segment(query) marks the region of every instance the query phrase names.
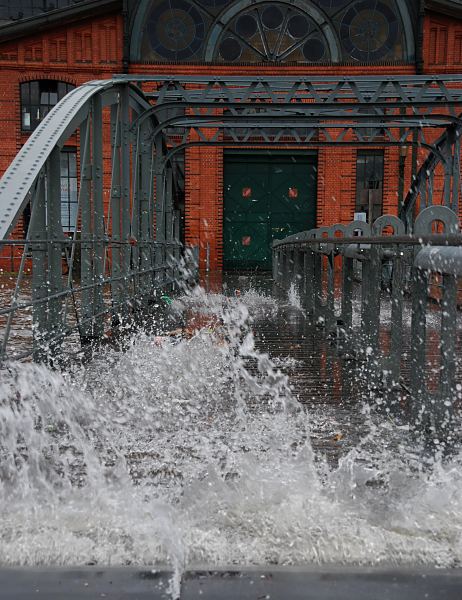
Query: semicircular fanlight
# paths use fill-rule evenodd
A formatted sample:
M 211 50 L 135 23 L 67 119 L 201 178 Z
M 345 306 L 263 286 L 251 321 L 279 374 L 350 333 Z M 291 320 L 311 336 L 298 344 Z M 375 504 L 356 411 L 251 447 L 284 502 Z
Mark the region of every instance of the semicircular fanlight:
M 329 47 L 320 28 L 307 12 L 303 11 L 298 5 L 267 1 L 252 4 L 232 18 L 223 31 L 217 42 L 215 53 L 215 60 L 230 62 L 240 61 L 245 62 L 317 62 L 330 60 Z

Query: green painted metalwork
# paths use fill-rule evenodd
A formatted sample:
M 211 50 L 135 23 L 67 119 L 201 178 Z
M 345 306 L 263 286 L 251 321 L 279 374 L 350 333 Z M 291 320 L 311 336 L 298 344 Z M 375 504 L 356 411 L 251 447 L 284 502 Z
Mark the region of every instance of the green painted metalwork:
M 274 242 L 273 254 L 279 267 L 276 272 L 276 283 L 287 289 L 292 285 L 296 286 L 300 273 L 300 262 L 291 258 L 305 252 L 305 287 L 299 291 L 306 296 L 302 304 L 312 321 L 323 326 L 325 333 L 335 338 L 339 350 L 364 363 L 365 378 L 371 388 L 385 396 L 397 388 L 402 388 L 408 397 L 412 421 L 434 432 L 435 438 L 451 424 L 453 405 L 458 396 L 456 377 L 456 342 L 461 330 L 457 312 L 457 281 L 462 275 L 462 236 L 459 231 L 457 215 L 446 206 L 432 206 L 422 211 L 415 223 L 416 236 L 404 235 L 404 223 L 392 215 L 382 216 L 371 225 L 357 221 L 343 228 L 343 235 L 337 237 L 339 225 L 302 232 Z M 437 389 L 432 391 L 428 384 L 427 346 L 428 342 L 427 319 L 430 310 L 434 313 L 439 309 L 441 321 L 439 330 L 440 362 Z M 331 277 L 334 258 L 341 273 L 341 285 L 334 291 L 341 301 L 339 308 L 332 300 L 332 287 L 323 283 Z M 441 298 L 439 305 L 431 304 L 428 293 L 429 284 L 436 276 L 441 282 Z M 410 283 L 411 322 L 406 324 L 403 318 L 404 296 Z M 391 305 L 389 325 L 385 326 L 381 312 L 384 301 Z M 404 371 L 403 350 L 407 346 L 411 369 Z M 432 235 L 432 227 L 437 223 L 444 226 L 444 235 Z M 355 284 L 355 263 L 361 265 L 361 283 Z M 391 267 L 391 279 L 384 276 L 384 267 Z M 390 227 L 394 230 L 391 235 L 383 236 L 381 232 Z M 409 283 L 404 274 L 409 268 L 413 272 Z M 383 344 L 382 335 L 389 336 L 390 344 Z M 354 235 L 362 231 L 363 236 Z
M 279 77 L 141 76 L 127 75 L 89 83 L 71 91 L 40 123 L 0 181 L 0 246 L 23 247 L 18 278 L 11 305 L 0 308 L 0 318 L 5 320 L 1 360 L 32 355 L 57 365 L 59 356 L 100 339 L 116 325 L 129 325 L 138 310 L 149 308 L 161 288 L 169 290 L 180 278 L 179 214 L 173 200 L 175 156 L 191 145 L 247 149 L 271 149 L 282 144 L 296 160 L 288 166 L 279 156 L 257 166 L 262 174 L 247 187 L 261 188 L 265 206 L 262 211 L 238 198 L 229 212 L 238 229 L 225 232 L 225 242 L 254 236 L 261 240 L 252 251 L 253 262 L 269 266 L 271 240 L 313 226 L 314 206 L 306 198 L 315 198 L 315 178 L 298 172 L 298 151 L 327 146 L 419 146 L 429 153 L 405 204 L 406 232 L 413 228 L 411 216 L 418 205 L 431 207 L 434 200 L 433 172 L 439 163 L 445 167 L 444 210 L 457 210 L 461 182 L 459 173 L 462 90 L 462 75 L 334 78 L 330 77 Z M 317 239 L 312 248 L 287 252 L 280 248 L 275 255 L 274 274 L 288 285 L 294 268 L 307 305 L 327 327 L 335 326 L 333 260 L 337 245 Z M 63 232 L 60 210 L 60 151 L 75 133 L 80 147 L 80 171 L 78 195 L 78 228 L 71 236 Z M 351 263 L 362 259 L 376 291 L 379 287 L 375 267 L 388 257 L 367 247 L 353 243 L 344 253 L 346 269 L 344 284 L 351 287 Z M 18 315 L 28 318 L 33 313 L 33 345 L 23 352 L 14 352 L 10 343 Z M 364 333 L 374 344 L 377 298 L 364 299 Z M 30 201 L 32 206 L 30 227 L 24 240 L 11 240 L 9 236 Z M 394 254 L 393 285 L 399 288 L 404 280 L 406 255 Z M 25 272 L 32 267 L 29 298 L 18 301 L 28 279 Z M 399 322 L 403 308 L 400 295 L 394 296 L 394 317 Z M 103 156 L 103 136 L 111 140 L 111 156 Z M 345 328 L 352 328 L 350 310 L 345 300 Z M 356 223 L 344 235 L 360 228 L 368 236 L 366 224 Z M 400 345 L 398 333 L 391 340 L 395 351 Z M 105 177 L 110 178 L 110 188 L 105 198 Z M 329 228 L 314 235 L 336 235 Z M 255 228 L 250 235 L 243 230 L 249 223 Z M 189 268 L 193 263 L 191 251 L 185 263 Z M 141 88 L 146 84 L 151 91 L 145 95 Z M 245 253 L 237 261 L 251 260 Z M 368 243 L 375 244 L 376 233 Z M 443 370 L 451 375 L 449 364 Z M 396 374 L 396 364 L 389 369 Z M 448 291 L 452 283 L 446 278 Z

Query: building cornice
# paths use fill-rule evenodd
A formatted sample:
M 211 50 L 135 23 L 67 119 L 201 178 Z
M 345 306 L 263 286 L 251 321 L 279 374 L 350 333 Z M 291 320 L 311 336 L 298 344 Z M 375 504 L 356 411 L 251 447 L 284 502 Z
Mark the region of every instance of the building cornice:
M 462 0 L 425 0 L 425 6 L 428 11 L 430 11 L 443 14 L 447 16 L 458 18 L 462 18 Z
M 89 17 L 95 17 L 111 13 L 117 10 L 122 10 L 123 0 L 88 0 L 80 3 L 73 6 L 57 9 L 32 17 L 11 22 L 7 24 L 0 26 L 0 42 L 10 41 L 19 38 L 41 33 L 61 25 L 68 25 Z

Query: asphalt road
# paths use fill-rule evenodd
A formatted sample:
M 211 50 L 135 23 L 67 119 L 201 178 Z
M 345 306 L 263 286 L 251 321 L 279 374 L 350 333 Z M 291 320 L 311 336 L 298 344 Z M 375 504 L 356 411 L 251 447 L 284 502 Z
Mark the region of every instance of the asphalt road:
M 228 570 L 214 570 L 200 569 L 186 572 L 183 576 L 181 587 L 181 600 L 199 599 L 204 600 L 462 600 L 462 570 L 431 570 L 372 568 L 304 568 L 291 568 Z M 0 600 L 81 600 L 105 598 L 111 600 L 163 600 L 172 597 L 169 588 L 171 574 L 167 571 L 144 570 L 129 568 L 108 568 L 93 567 L 77 569 L 4 569 L 0 571 Z

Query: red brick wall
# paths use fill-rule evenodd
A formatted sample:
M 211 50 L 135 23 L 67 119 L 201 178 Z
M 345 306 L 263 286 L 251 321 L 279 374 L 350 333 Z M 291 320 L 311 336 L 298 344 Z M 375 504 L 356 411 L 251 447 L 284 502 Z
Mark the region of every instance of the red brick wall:
M 42 79 L 54 79 L 80 85 L 90 80 L 108 78 L 122 70 L 123 22 L 121 15 L 114 14 L 95 19 L 88 19 L 68 27 L 55 30 L 51 33 L 26 38 L 0 45 L 0 137 L 2 141 L 0 153 L 0 176 L 4 171 L 30 135 L 21 132 L 20 82 Z M 0 264 L 0 268 L 7 270 L 18 268 L 20 249 L 14 251 L 11 247 L 5 249 Z M 23 226 L 20 221 L 13 235 L 17 238 L 23 238 Z M 105 174 L 107 183 L 110 175 Z M 105 153 L 109 149 L 106 144 Z
M 432 13 L 427 13 L 424 24 L 424 42 L 423 46 L 424 58 L 424 68 L 426 72 L 439 73 L 446 73 L 451 72 L 458 73 L 462 72 L 462 20 Z
M 2 146 L 0 154 L 0 174 L 4 171 L 28 137 L 20 132 L 20 112 L 19 85 L 21 81 L 45 78 L 64 80 L 78 85 L 91 79 L 105 78 L 122 71 L 123 24 L 121 15 L 114 15 L 86 21 L 42 35 L 0 45 L 0 131 Z M 223 240 L 222 232 L 223 208 L 223 151 L 219 149 L 191 147 L 186 154 L 186 243 L 200 245 L 202 266 L 205 261 L 207 243 L 210 249 L 211 268 L 220 268 L 222 264 Z M 350 221 L 353 216 L 356 192 L 356 150 L 352 148 L 320 148 L 318 155 L 318 197 L 317 213 L 318 225 Z M 314 75 L 414 74 L 414 65 L 402 66 L 347 67 L 325 66 L 321 68 L 299 66 L 277 67 L 270 65 L 224 67 L 216 65 L 156 65 L 134 64 L 130 66 L 131 73 L 160 74 L 211 75 Z M 462 72 L 462 22 L 430 13 L 425 17 L 424 38 L 424 63 L 426 72 Z M 399 148 L 385 149 L 384 210 L 393 213 L 397 212 Z M 411 153 L 409 149 L 406 160 L 404 194 L 408 190 L 411 179 Z M 442 178 L 439 174 L 434 181 L 437 193 L 442 189 Z M 106 138 L 104 150 L 107 156 L 110 150 Z M 15 264 L 10 258 L 4 268 L 9 268 Z M 419 152 L 419 163 L 423 160 L 424 152 Z M 111 174 L 105 172 L 106 185 Z M 22 228 L 18 228 L 17 234 L 22 236 Z

